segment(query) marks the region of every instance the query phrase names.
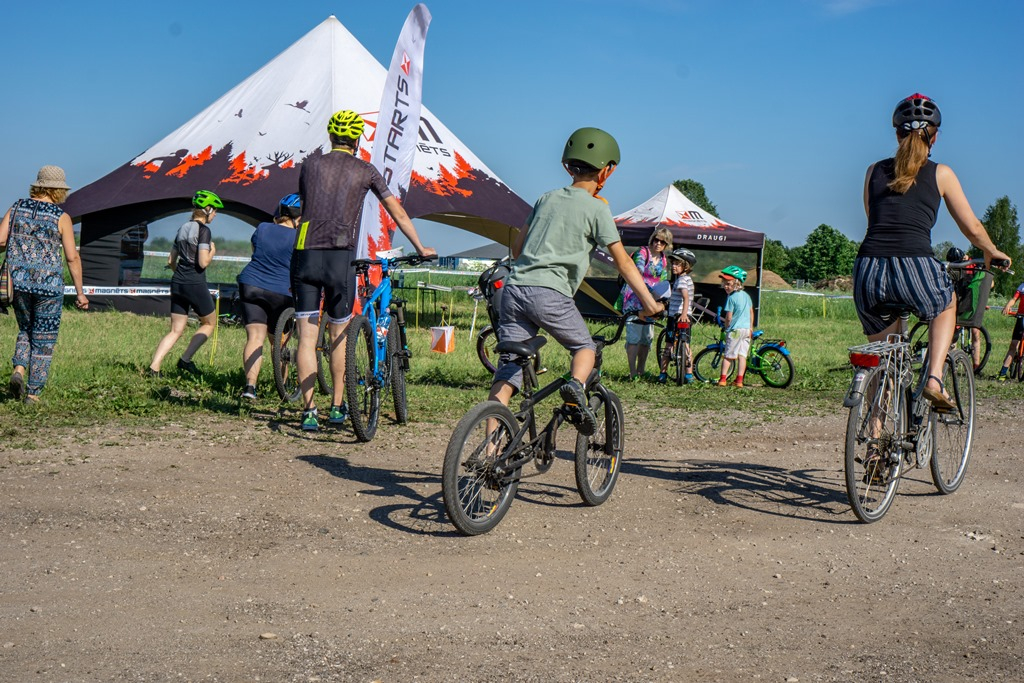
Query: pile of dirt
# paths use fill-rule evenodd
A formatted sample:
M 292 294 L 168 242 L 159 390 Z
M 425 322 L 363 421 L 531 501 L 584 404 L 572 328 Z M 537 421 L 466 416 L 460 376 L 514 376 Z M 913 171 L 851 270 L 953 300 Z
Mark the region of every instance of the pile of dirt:
M 765 269 L 761 272 L 761 286 L 765 289 L 789 289 L 791 285 L 775 272 Z
M 818 281 L 812 286 L 817 290 L 842 291 L 853 291 L 852 276 L 836 276 L 838 277 L 829 278 Z

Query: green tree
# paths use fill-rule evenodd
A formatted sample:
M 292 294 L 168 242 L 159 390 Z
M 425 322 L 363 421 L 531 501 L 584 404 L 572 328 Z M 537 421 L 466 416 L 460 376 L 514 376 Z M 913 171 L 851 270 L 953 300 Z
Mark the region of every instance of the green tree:
M 719 214 L 717 207 L 707 196 L 703 184 L 698 181 L 691 179 L 674 180 L 673 185 L 689 199 L 702 209 L 717 217 Z
M 763 267 L 780 275 L 783 276 L 790 261 L 789 251 L 780 240 L 766 239 L 763 254 Z
M 982 221 L 995 246 L 1012 258 L 1015 264 L 1019 263 L 1024 254 L 1020 239 L 1020 229 L 1016 205 L 1012 204 L 1008 196 L 1003 196 L 987 208 Z M 995 270 L 995 292 L 1003 296 L 1010 296 L 1016 288 L 1018 276 L 1009 275 Z M 971 256 L 977 258 L 981 256 L 981 251 L 973 247 L 970 252 Z
M 847 238 L 844 234 L 828 225 L 822 224 L 809 234 L 806 242 L 798 254 L 792 249 L 791 256 L 795 261 L 798 256 L 800 260 L 798 266 L 802 279 L 814 281 L 840 276 L 848 276 L 852 274 L 853 264 L 859 244 Z

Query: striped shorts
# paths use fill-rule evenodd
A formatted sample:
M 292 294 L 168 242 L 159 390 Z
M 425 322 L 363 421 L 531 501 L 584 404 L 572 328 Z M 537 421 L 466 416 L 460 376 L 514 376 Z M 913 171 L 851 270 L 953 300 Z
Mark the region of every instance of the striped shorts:
M 928 321 L 932 320 L 948 307 L 952 299 L 953 289 L 951 280 L 939 261 L 931 257 L 859 257 L 855 260 L 853 272 L 854 301 L 865 335 L 875 335 L 886 329 L 893 321 L 881 318 L 876 312 L 880 305 L 898 303 L 912 306 L 919 318 Z

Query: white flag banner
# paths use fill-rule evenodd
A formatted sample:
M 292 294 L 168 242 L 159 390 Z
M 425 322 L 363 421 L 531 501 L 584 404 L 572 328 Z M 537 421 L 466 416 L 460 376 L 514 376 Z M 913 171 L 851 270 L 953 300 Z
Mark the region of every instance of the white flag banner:
M 393 195 L 402 199 L 409 186 L 419 131 L 422 89 L 424 44 L 431 17 L 426 5 L 420 3 L 415 6 L 407 18 L 395 48 L 382 97 L 375 130 L 370 161 L 382 175 Z M 368 193 L 364 202 L 359 238 L 357 242 L 357 258 L 375 257 L 376 251 L 389 249 L 396 225 L 372 193 Z

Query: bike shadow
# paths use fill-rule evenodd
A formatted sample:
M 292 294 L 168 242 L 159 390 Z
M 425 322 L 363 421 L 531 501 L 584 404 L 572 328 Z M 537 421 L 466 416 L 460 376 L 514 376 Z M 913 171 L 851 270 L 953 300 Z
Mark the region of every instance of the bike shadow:
M 689 459 L 681 461 L 657 460 L 632 460 L 623 463 L 622 473 L 681 482 L 673 491 L 683 494 L 698 495 L 715 504 L 730 506 L 770 515 L 817 522 L 825 521 L 840 524 L 858 523 L 849 513 L 849 505 L 841 478 L 833 471 L 814 469 L 791 470 L 781 467 L 755 463 L 712 460 Z
M 356 464 L 346 457 L 321 454 L 300 456 L 295 459 L 314 466 L 333 476 L 366 485 L 357 492 L 363 496 L 384 499 L 389 503 L 373 507 L 368 513 L 370 518 L 383 526 L 414 535 L 444 537 L 459 535 L 448 522 L 440 489 L 441 481 L 440 476 L 417 471 L 405 471 L 387 467 L 375 467 Z M 428 494 L 423 491 L 434 491 Z

